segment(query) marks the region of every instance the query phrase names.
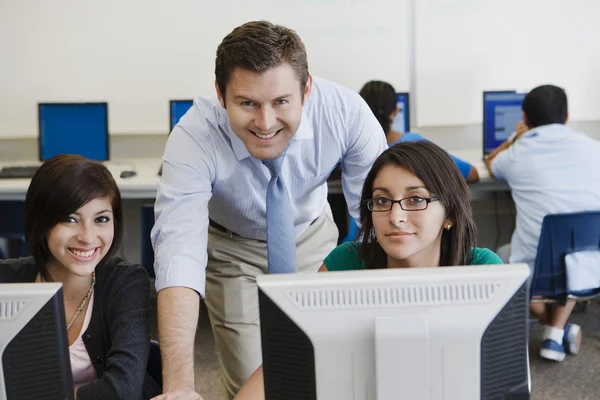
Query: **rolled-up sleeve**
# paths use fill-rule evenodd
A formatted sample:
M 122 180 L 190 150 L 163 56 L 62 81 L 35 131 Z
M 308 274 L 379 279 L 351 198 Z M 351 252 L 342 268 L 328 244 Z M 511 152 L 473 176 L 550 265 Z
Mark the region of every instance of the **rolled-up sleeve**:
M 370 170 L 372 165 L 377 158 L 387 147 L 386 137 L 381 126 L 364 100 L 357 93 L 356 106 L 353 115 L 348 126 L 349 142 L 348 150 L 342 160 L 342 183 L 344 195 L 348 206 L 349 213 L 356 222 L 359 223 L 359 218 L 360 200 L 363 186 L 367 175 Z
M 207 260 L 208 203 L 211 197 L 211 189 L 216 169 L 215 165 L 213 146 L 209 135 L 196 137 L 178 125 L 174 129 L 169 138 L 163 158 L 163 174 L 158 186 L 155 208 L 156 221 L 151 234 L 151 239 L 155 254 L 155 260 L 156 288 L 157 292 L 165 288 L 179 286 L 191 288 L 203 296 L 205 291 L 205 272 Z

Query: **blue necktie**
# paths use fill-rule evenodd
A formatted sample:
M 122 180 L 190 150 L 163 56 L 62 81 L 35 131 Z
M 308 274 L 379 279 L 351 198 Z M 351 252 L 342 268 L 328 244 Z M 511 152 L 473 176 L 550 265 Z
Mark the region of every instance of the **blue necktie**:
M 271 171 L 271 178 L 268 185 L 266 199 L 267 250 L 268 268 L 268 274 L 285 273 L 292 273 L 297 272 L 294 220 L 292 206 L 286 188 L 285 184 L 281 176 L 281 167 L 285 156 L 285 152 L 275 159 L 263 161 L 264 165 Z

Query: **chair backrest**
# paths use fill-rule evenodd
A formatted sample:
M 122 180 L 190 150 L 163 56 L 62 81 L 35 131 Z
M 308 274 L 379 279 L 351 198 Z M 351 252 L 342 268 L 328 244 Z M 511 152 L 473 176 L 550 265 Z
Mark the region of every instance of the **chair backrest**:
M 154 254 L 150 236 L 155 220 L 154 213 L 154 207 L 152 204 L 142 205 L 141 216 L 141 262 L 143 269 L 144 267 L 151 278 L 155 278 L 154 266 Z
M 531 296 L 540 296 L 554 298 L 565 301 L 568 295 L 567 290 L 565 255 L 574 251 L 600 249 L 600 211 L 592 211 L 575 213 L 547 215 L 543 220 L 530 291 Z
M 162 389 L 163 384 L 162 377 L 162 364 L 160 351 L 160 347 L 158 341 L 152 340 L 150 345 L 150 349 L 147 367 L 147 372 L 156 382 Z
M 17 239 L 20 243 L 20 251 L 19 256 L 23 256 L 27 255 L 27 251 L 24 234 L 24 201 L 2 201 L 0 204 L 0 238 L 9 239 Z M 0 248 L 0 258 L 5 258 L 5 257 Z

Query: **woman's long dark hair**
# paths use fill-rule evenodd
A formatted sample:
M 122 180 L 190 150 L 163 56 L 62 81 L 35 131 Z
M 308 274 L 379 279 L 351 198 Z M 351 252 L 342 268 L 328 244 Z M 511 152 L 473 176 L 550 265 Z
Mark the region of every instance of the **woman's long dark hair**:
M 111 247 L 101 262 L 102 263 L 120 251 L 122 244 L 124 232 L 123 223 L 123 208 L 119 189 L 109 170 L 100 162 L 90 160 L 80 156 L 63 154 L 55 156 L 43 163 L 32 179 L 28 189 L 24 205 L 24 221 L 25 235 L 29 251 L 34 258 L 44 278 L 49 279 L 45 266 L 49 258 L 49 253 L 47 243 L 47 235 L 52 228 L 88 202 L 94 199 L 105 197 L 109 198 L 112 206 L 114 226 L 114 236 Z
M 384 130 L 386 137 L 390 131 L 391 125 L 390 116 L 397 106 L 397 96 L 394 88 L 388 83 L 381 81 L 370 81 L 363 86 L 359 93 L 368 105 Z
M 389 148 L 378 157 L 367 176 L 364 184 L 361 198 L 360 213 L 361 227 L 358 236 L 362 241 L 361 250 L 361 257 L 366 263 L 368 269 L 386 268 L 387 262 L 387 255 L 376 239 L 373 226 L 372 212 L 367 209 L 366 200 L 372 198 L 374 180 L 382 168 L 387 165 L 393 165 L 404 168 L 411 172 L 424 182 L 426 188 L 434 195 L 439 198 L 446 211 L 446 217 L 452 221 L 452 226 L 450 230 L 443 230 L 441 242 L 440 259 L 440 266 L 467 265 L 471 262 L 471 250 L 475 243 L 475 237 L 476 229 L 473 221 L 470 201 L 469 190 L 458 168 L 445 151 L 433 143 L 425 141 L 401 142 Z

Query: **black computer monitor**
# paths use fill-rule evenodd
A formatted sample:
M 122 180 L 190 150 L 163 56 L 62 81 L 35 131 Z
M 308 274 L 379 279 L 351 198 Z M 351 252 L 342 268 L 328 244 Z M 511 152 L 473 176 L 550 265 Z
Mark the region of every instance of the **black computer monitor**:
M 61 283 L 18 283 L 14 284 L 0 284 L 0 399 L 34 399 L 61 400 L 74 398 L 74 392 L 68 346 L 62 287 Z
M 109 161 L 108 107 L 106 102 L 96 103 L 38 103 L 39 129 L 39 151 L 40 161 L 45 161 L 58 154 L 77 154 L 96 161 Z
M 507 140 L 511 134 L 515 131 L 517 122 L 522 121 L 522 104 L 525 94 L 507 90 L 505 91 L 483 91 L 483 135 L 482 139 L 483 147 L 483 156 L 487 155 Z

